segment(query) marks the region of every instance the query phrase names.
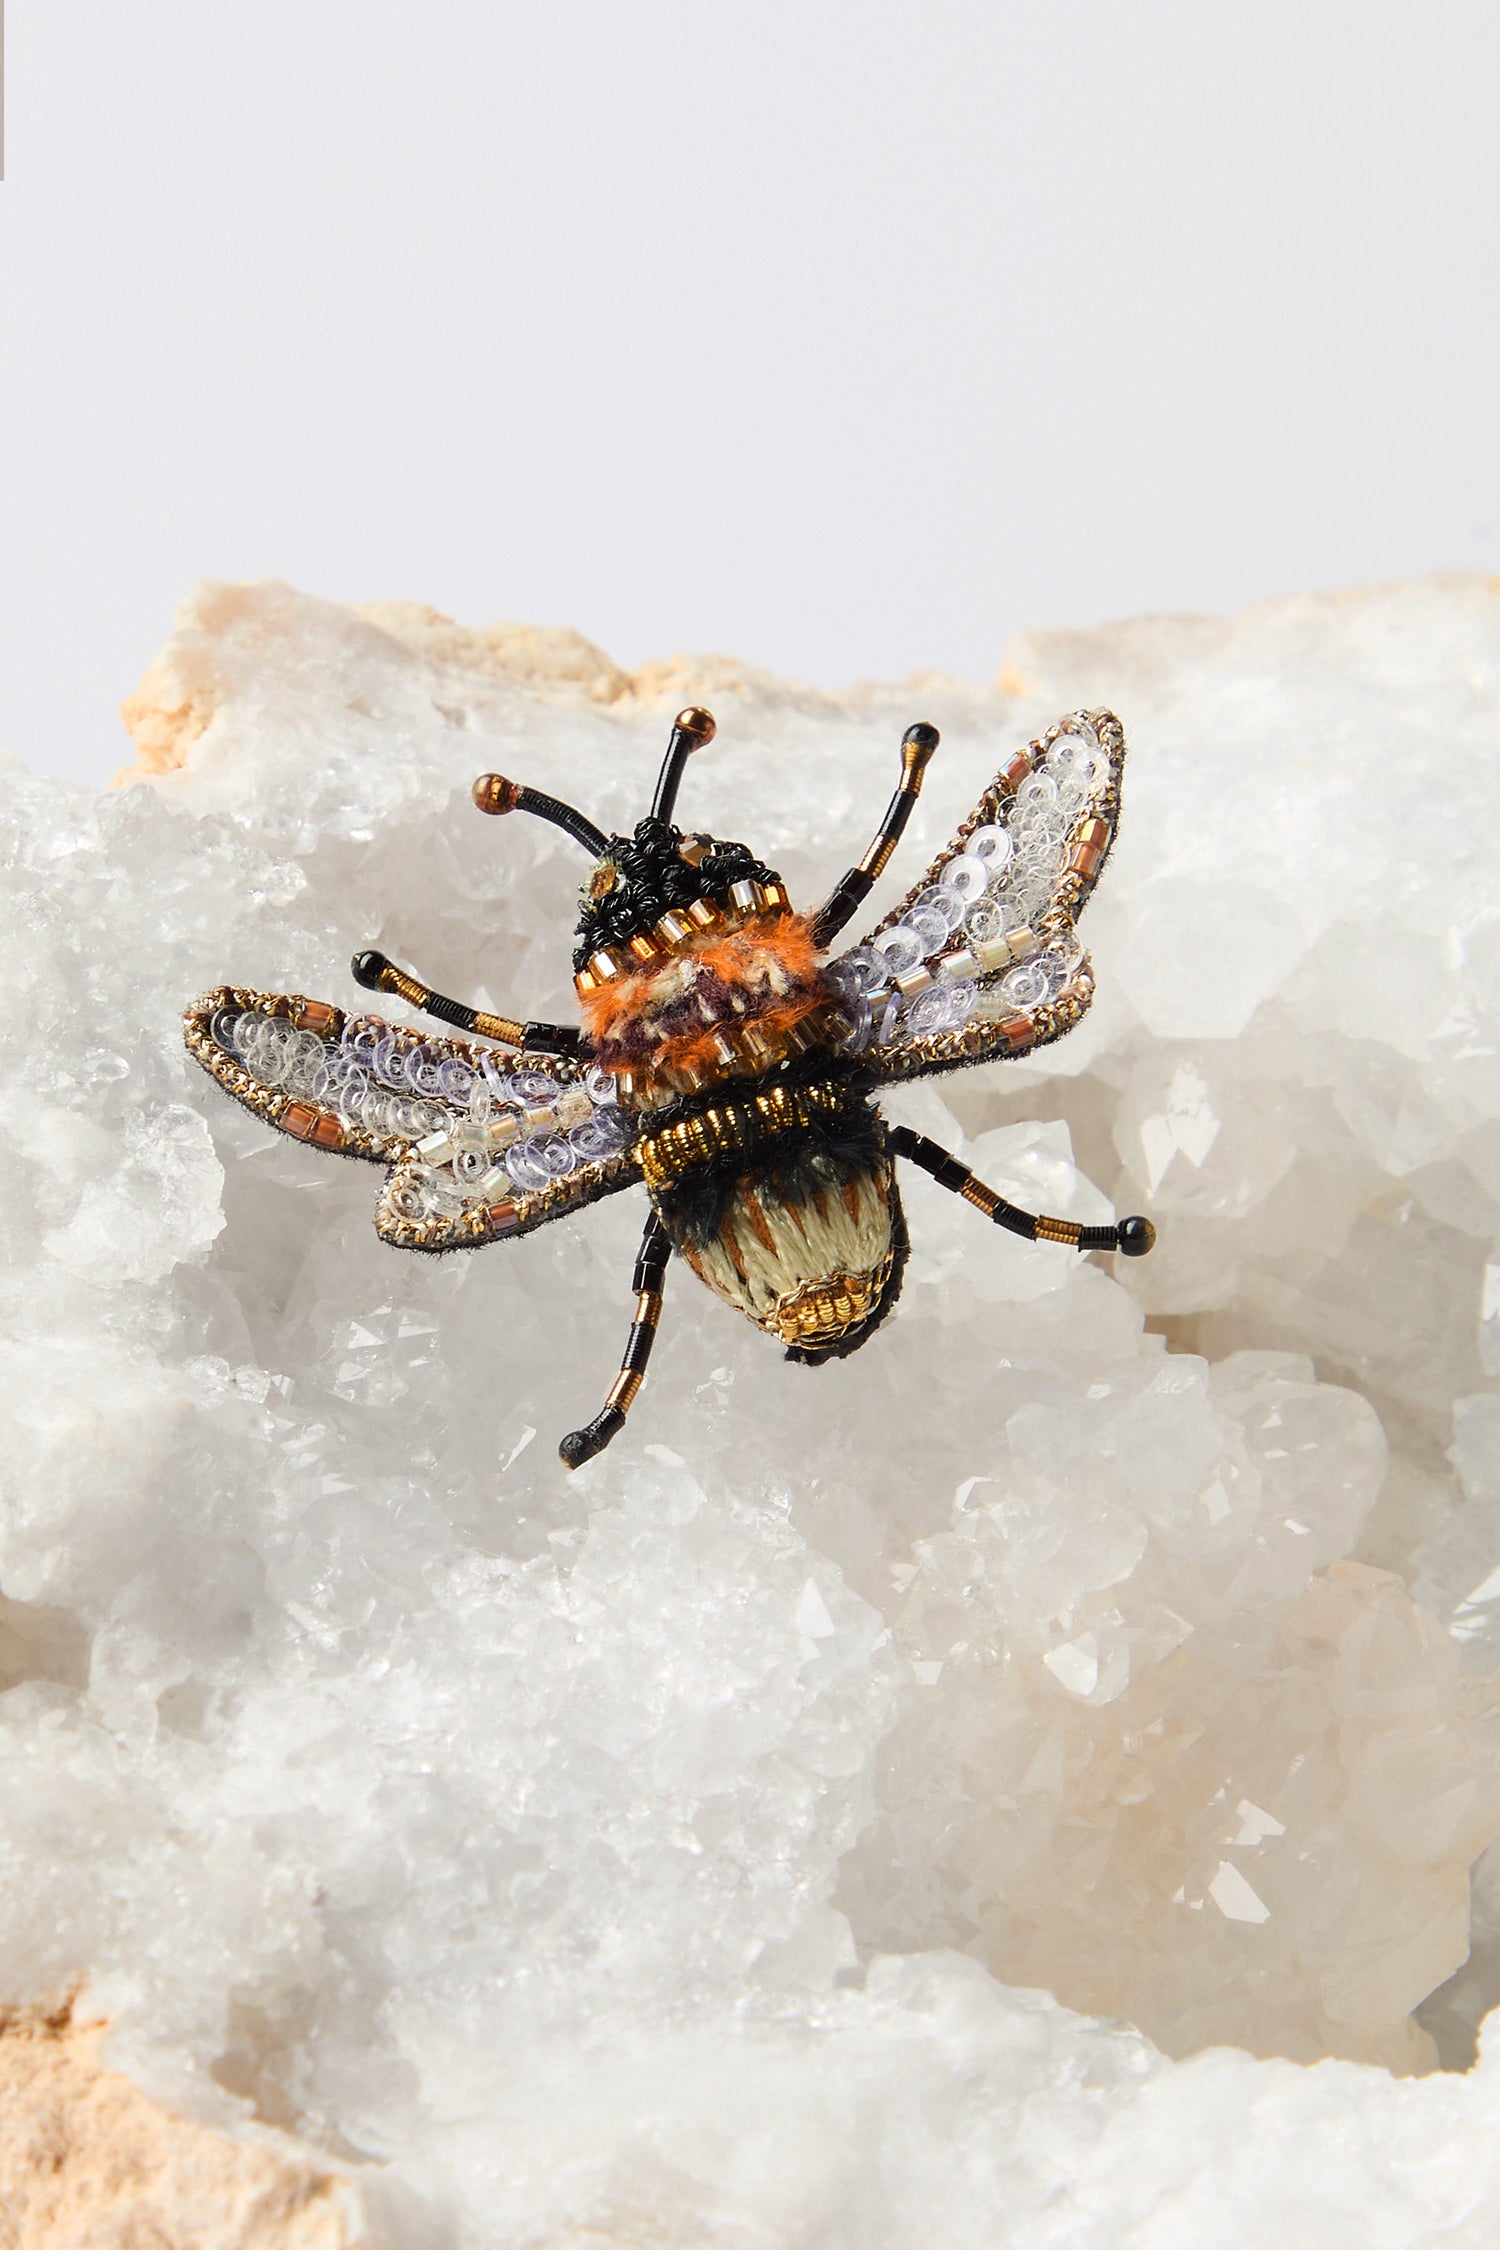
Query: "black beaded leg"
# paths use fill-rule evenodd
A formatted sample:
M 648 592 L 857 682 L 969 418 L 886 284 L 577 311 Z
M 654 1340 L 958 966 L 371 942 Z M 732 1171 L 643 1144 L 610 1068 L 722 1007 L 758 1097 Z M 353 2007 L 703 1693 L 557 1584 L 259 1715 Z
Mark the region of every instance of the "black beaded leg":
M 887 1144 L 892 1153 L 914 1162 L 950 1191 L 957 1193 L 1000 1226 L 1027 1239 L 1060 1243 L 1084 1251 L 1118 1251 L 1128 1256 L 1143 1256 L 1155 1246 L 1156 1232 L 1149 1219 L 1134 1215 L 1107 1226 L 1086 1226 L 1044 1214 L 1034 1215 L 1018 1208 L 980 1181 L 968 1168 L 933 1141 L 903 1126 L 888 1128 Z
M 366 989 L 394 994 L 413 1007 L 462 1030 L 490 1038 L 517 1049 L 574 1056 L 580 1049 L 580 1032 L 575 1028 L 540 1022 L 525 1023 L 481 1012 L 433 991 L 374 949 L 365 949 L 354 955 L 350 968 L 356 982 Z
M 663 1280 L 671 1251 L 670 1238 L 654 1210 L 648 1218 L 634 1272 L 633 1284 L 638 1300 L 619 1375 L 600 1413 L 585 1427 L 570 1433 L 561 1441 L 558 1453 L 567 1467 L 575 1469 L 604 1450 L 624 1426 L 626 1415 L 643 1383 L 661 1313 Z
M 848 871 L 813 918 L 813 934 L 819 949 L 824 949 L 862 903 L 885 868 L 906 825 L 921 788 L 924 771 L 939 743 L 939 730 L 927 723 L 917 723 L 907 729 L 902 744 L 902 776 L 875 838 L 860 864 Z

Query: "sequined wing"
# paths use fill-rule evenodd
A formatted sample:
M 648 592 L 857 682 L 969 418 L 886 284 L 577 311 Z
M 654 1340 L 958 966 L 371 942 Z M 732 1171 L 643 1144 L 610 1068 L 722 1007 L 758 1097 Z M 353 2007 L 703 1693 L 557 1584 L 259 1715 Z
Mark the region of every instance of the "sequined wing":
M 826 966 L 850 1030 L 845 1045 L 884 1082 L 922 1075 L 1032 1050 L 1061 1036 L 1082 1018 L 1093 998 L 1093 971 L 1074 928 L 1108 856 L 1117 824 L 1125 743 L 1120 723 L 1110 711 L 1072 713 L 1009 759 L 963 824 L 906 897 L 861 943 Z
M 185 1013 L 187 1049 L 227 1092 L 270 1125 L 311 1146 L 391 1167 L 376 1210 L 376 1228 L 388 1242 L 414 1249 L 440 1251 L 518 1235 L 639 1181 L 632 1122 L 615 1106 L 609 1075 L 555 1055 L 509 1054 L 456 1038 L 430 1039 L 422 1032 L 297 996 L 224 987 L 204 995 Z

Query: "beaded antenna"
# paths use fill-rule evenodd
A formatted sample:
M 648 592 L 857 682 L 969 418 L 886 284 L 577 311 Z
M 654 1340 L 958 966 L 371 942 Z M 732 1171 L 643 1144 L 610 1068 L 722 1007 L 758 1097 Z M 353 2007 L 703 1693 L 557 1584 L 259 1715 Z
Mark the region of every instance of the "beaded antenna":
M 711 714 L 691 707 L 676 718 L 650 812 L 628 836 L 608 836 L 561 800 L 489 773 L 473 789 L 482 812 L 530 812 L 566 830 L 592 858 L 573 955 L 582 1027 L 510 1020 L 443 997 L 373 949 L 353 957 L 354 979 L 472 1037 L 443 1039 L 299 996 L 224 987 L 201 997 L 185 1015 L 187 1048 L 234 1098 L 296 1140 L 389 1167 L 375 1217 L 380 1236 L 398 1247 L 439 1253 L 517 1237 L 609 1194 L 643 1183 L 650 1205 L 633 1279 L 638 1298 L 620 1373 L 601 1411 L 559 1446 L 570 1469 L 595 1456 L 617 1435 L 645 1377 L 673 1252 L 722 1299 L 782 1342 L 789 1358 L 817 1366 L 863 1346 L 895 1305 L 909 1248 L 895 1165 L 911 1161 L 1008 1232 L 1085 1251 L 1148 1252 L 1156 1235 L 1142 1216 L 1093 1227 L 1017 1209 L 929 1138 L 883 1120 L 874 1098 L 881 1085 L 1028 1052 L 1065 1034 L 1090 1006 L 1094 979 L 1075 926 L 1108 856 L 1118 816 L 1124 733 L 1109 711 L 1072 714 L 1012 757 L 908 896 L 853 949 L 829 960 L 829 948 L 882 874 L 906 825 L 940 736 L 926 723 L 906 730 L 900 780 L 871 846 L 813 914 L 797 914 L 779 877 L 741 844 L 679 829 L 671 818 L 687 758 L 715 735 Z

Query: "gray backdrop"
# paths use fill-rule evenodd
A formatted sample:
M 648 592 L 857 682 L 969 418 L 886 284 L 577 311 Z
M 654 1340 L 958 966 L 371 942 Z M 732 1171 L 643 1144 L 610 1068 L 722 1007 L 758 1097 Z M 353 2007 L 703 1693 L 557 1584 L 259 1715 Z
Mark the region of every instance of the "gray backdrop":
M 825 684 L 927 666 L 989 674 L 1010 629 L 1162 607 L 1224 607 L 1269 592 L 1495 562 L 1499 17 L 1492 0 L 1023 0 L 988 5 L 696 0 L 215 0 L 9 0 L 7 182 L 0 190 L 0 749 L 93 780 L 127 754 L 113 707 L 167 631 L 175 598 L 195 575 L 280 576 L 340 597 L 420 596 L 462 617 L 575 622 L 625 663 L 682 649 L 724 649 Z

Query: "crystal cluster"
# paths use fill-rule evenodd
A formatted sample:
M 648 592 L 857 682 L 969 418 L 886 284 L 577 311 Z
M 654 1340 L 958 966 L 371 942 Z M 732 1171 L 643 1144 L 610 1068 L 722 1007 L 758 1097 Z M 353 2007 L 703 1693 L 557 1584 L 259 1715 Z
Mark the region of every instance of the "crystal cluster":
M 1500 1992 L 1500 1130 L 1500 956 L 1489 781 L 1500 687 L 1500 592 L 1455 580 L 1015 643 L 994 690 L 937 680 L 828 698 L 716 662 L 627 676 L 568 655 L 507 666 L 415 607 L 367 617 L 276 587 L 200 589 L 132 708 L 153 772 L 106 796 L 5 771 L 4 1414 L 0 1508 L 0 2003 L 18 2009 L 77 1986 L 114 2069 L 221 2135 L 290 2135 L 398 2250 L 527 2244 L 1175 2245 L 1487 2243 L 1500 2225 L 1500 2061 L 1473 2041 Z M 381 1171 L 287 1139 L 222 1096 L 181 1052 L 183 1005 L 224 982 L 350 1010 L 337 1039 L 227 1008 L 218 1048 L 369 1136 L 423 1134 L 434 1195 L 524 1159 L 552 1175 L 611 1115 L 590 1086 L 587 1118 L 501 1061 L 469 1082 L 429 1026 L 363 1038 L 348 957 L 371 944 L 478 1007 L 569 1021 L 580 854 L 559 834 L 475 816 L 475 773 L 514 773 L 625 833 L 644 809 L 672 710 L 711 701 L 720 733 L 684 783 L 683 818 L 748 841 L 806 907 L 865 844 L 913 718 L 943 729 L 913 827 L 854 941 L 872 1024 L 982 981 L 1054 974 L 1024 933 L 1092 780 L 1082 734 L 1027 777 L 1010 861 L 980 828 L 937 895 L 898 902 L 992 777 L 1063 710 L 1113 707 L 1130 737 L 1119 838 L 1081 931 L 1098 983 L 1091 1013 L 1055 1046 L 892 1093 L 888 1113 L 942 1141 L 1015 1202 L 1090 1222 L 1147 1210 L 1160 1246 L 1125 1269 L 1001 1234 L 921 1175 L 902 1181 L 914 1249 L 896 1316 L 848 1363 L 798 1368 L 674 1265 L 650 1380 L 617 1447 L 570 1479 L 553 1447 L 605 1395 L 628 1323 L 639 1193 L 467 1254 L 415 1258 L 374 1235 Z

